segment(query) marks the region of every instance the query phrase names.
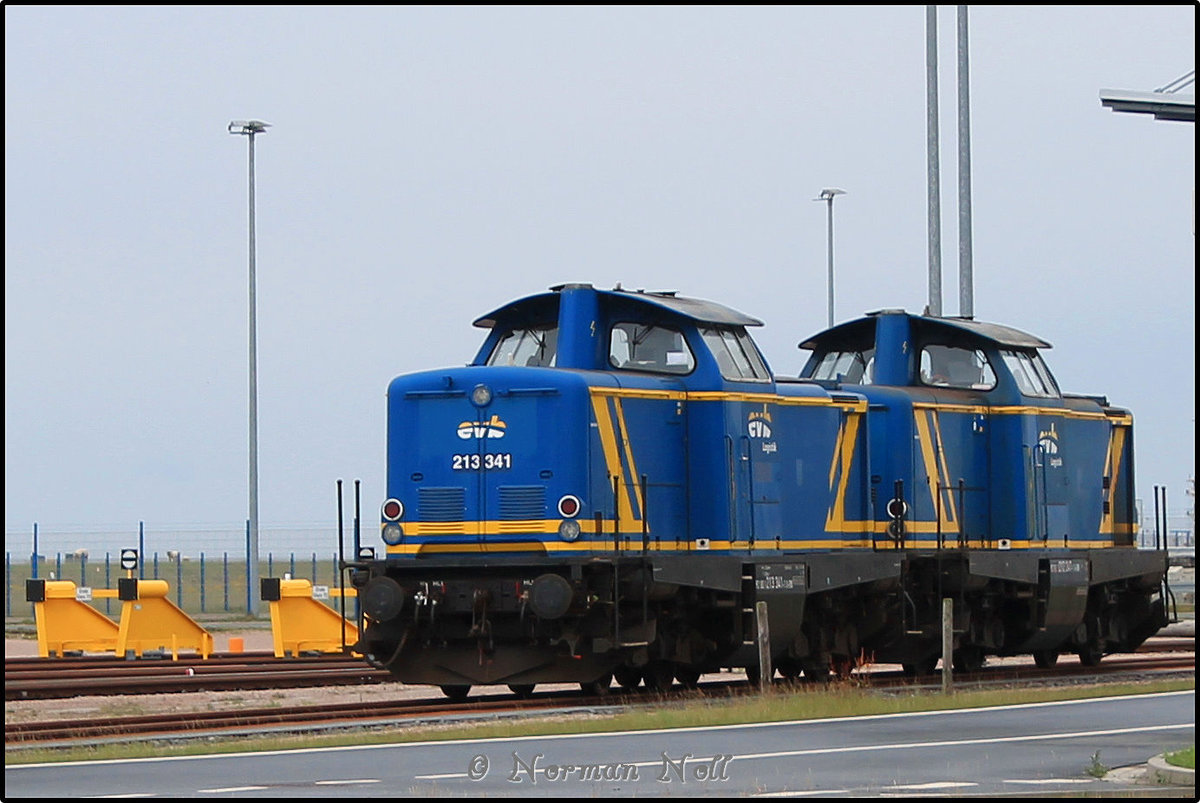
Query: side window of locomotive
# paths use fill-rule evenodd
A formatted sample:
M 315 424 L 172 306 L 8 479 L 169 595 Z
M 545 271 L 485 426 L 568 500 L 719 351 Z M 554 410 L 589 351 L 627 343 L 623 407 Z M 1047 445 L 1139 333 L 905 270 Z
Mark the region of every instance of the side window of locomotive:
M 995 387 L 996 381 L 994 372 L 984 353 L 977 349 L 937 345 L 928 345 L 921 350 L 920 374 L 922 383 L 930 386 L 963 389 L 988 390 Z
M 691 373 L 695 365 L 695 359 L 681 331 L 661 326 L 623 322 L 613 326 L 610 338 L 610 365 L 619 369 L 660 373 L 681 374 Z
M 487 365 L 551 367 L 556 363 L 557 326 L 551 325 L 545 326 L 513 329 L 506 333 L 498 342 L 488 360 Z
M 1027 396 L 1049 398 L 1056 398 L 1061 395 L 1057 386 L 1048 369 L 1037 353 L 1018 352 L 1005 350 L 1000 353 L 1006 365 L 1012 374 L 1022 394 Z
M 814 369 L 811 378 L 821 380 L 835 381 L 840 383 L 868 385 L 873 383 L 874 349 L 870 348 L 860 351 L 832 351 L 825 353 Z
M 731 380 L 754 381 L 770 381 L 769 373 L 750 335 L 743 329 L 732 329 L 712 327 L 705 327 L 700 330 L 703 339 L 718 364 L 722 377 Z

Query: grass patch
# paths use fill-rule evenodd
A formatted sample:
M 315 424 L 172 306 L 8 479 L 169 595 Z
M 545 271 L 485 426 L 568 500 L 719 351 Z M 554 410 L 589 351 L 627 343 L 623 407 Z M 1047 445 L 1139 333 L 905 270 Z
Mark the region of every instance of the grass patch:
M 1195 769 L 1195 747 L 1193 746 L 1182 750 L 1165 754 L 1164 759 L 1169 764 L 1183 768 Z
M 1086 769 L 1087 774 L 1096 778 L 1104 778 L 1110 769 L 1100 761 L 1100 752 L 1098 749 L 1092 756 L 1089 766 Z
M 1194 679 L 1134 684 L 1117 684 L 1078 688 L 1029 689 L 1013 688 L 999 690 L 955 692 L 949 695 L 928 691 L 915 691 L 905 694 L 885 694 L 851 685 L 832 684 L 823 688 L 788 689 L 780 686 L 760 695 L 714 699 L 665 700 L 658 704 L 610 715 L 578 715 L 496 720 L 477 723 L 394 727 L 345 731 L 326 735 L 318 734 L 189 740 L 172 743 L 135 742 L 6 752 L 6 765 L 56 761 L 152 757 L 466 739 L 510 739 L 514 737 L 701 727 L 959 709 L 1195 689 Z

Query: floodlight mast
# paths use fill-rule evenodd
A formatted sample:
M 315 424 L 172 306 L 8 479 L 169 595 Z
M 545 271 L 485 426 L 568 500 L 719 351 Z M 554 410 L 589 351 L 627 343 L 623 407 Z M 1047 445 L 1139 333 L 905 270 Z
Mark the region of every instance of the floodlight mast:
M 827 279 L 828 299 L 828 327 L 832 328 L 834 324 L 834 272 L 833 249 L 833 200 L 837 195 L 846 194 L 844 190 L 837 188 L 824 188 L 814 201 L 827 201 L 828 219 L 827 225 L 828 229 L 827 243 L 828 259 L 828 275 Z
M 249 148 L 249 388 L 249 499 L 247 573 L 247 613 L 255 618 L 258 614 L 259 556 L 257 406 L 256 324 L 256 270 L 254 140 L 256 134 L 264 133 L 271 124 L 256 120 L 231 121 L 228 127 L 229 134 L 247 135 Z

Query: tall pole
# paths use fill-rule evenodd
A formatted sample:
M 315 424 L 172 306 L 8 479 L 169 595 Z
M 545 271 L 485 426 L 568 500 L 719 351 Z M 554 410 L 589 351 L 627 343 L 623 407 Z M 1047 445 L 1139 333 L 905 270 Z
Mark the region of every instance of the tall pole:
M 939 142 L 937 41 L 937 6 L 929 5 L 926 11 L 927 99 L 927 153 L 928 177 L 928 315 L 942 316 L 940 213 L 940 165 Z
M 250 121 L 235 121 L 229 124 L 229 133 L 248 136 L 249 232 L 249 485 L 247 600 L 248 615 L 256 617 L 259 612 L 257 587 L 259 582 L 258 456 L 257 421 L 256 302 L 255 182 L 254 163 L 254 139 L 256 134 L 263 133 L 269 124 L 254 120 Z
M 959 244 L 960 316 L 973 319 L 973 283 L 971 209 L 970 148 L 968 25 L 967 6 L 958 6 L 957 24 L 958 40 L 958 127 L 959 149 Z
M 828 292 L 828 327 L 832 328 L 834 324 L 834 268 L 833 245 L 833 200 L 837 195 L 846 194 L 844 190 L 833 188 L 822 189 L 820 196 L 813 201 L 825 201 L 827 205 L 827 241 L 828 263 L 827 288 Z

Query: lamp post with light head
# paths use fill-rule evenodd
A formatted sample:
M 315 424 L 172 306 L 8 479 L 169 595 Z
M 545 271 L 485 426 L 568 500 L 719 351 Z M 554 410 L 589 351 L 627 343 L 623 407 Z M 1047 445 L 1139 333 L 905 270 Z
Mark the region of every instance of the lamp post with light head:
M 828 280 L 828 327 L 832 328 L 834 321 L 834 273 L 833 250 L 833 200 L 837 195 L 846 194 L 844 190 L 837 188 L 825 188 L 820 193 L 819 197 L 812 200 L 827 202 L 828 214 Z
M 258 572 L 259 552 L 258 523 L 257 403 L 256 325 L 255 202 L 254 157 L 254 139 L 256 134 L 264 133 L 271 124 L 256 120 L 231 121 L 228 127 L 228 133 L 247 136 L 249 148 L 249 495 L 247 574 L 247 613 L 252 616 L 258 616 Z

